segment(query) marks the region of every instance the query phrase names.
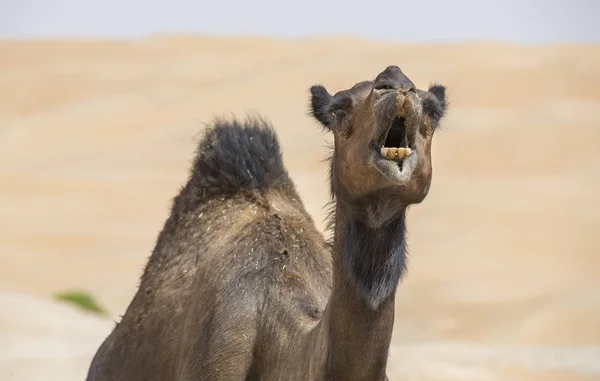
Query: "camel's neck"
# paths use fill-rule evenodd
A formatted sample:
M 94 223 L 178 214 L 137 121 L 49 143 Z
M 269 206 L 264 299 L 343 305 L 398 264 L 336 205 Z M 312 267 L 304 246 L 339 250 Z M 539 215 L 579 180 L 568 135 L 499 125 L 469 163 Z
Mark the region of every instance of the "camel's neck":
M 332 379 L 375 380 L 384 380 L 386 366 L 394 319 L 394 299 L 395 291 L 405 267 L 405 210 L 401 210 L 397 215 L 382 227 L 372 228 L 344 211 L 342 205 L 337 204 L 334 238 L 334 273 L 333 290 L 328 313 L 330 339 L 329 348 L 329 371 Z

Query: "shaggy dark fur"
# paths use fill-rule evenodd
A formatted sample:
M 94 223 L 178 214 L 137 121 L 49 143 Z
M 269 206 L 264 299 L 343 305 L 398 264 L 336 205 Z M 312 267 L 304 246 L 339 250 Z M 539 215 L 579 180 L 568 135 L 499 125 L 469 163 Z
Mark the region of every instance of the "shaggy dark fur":
M 394 293 L 399 281 L 406 269 L 405 213 L 401 213 L 388 224 L 378 229 L 371 228 L 359 220 L 349 220 L 343 232 L 341 243 L 341 249 L 344 253 L 343 262 L 345 268 L 351 275 L 359 294 L 364 295 L 371 307 L 375 308 L 390 295 Z
M 230 121 L 218 120 L 206 133 L 199 145 L 198 152 L 193 165 L 191 182 L 193 186 L 211 192 L 229 193 L 239 191 L 243 189 L 254 189 L 263 190 L 280 182 L 290 180 L 284 167 L 278 141 L 271 125 L 261 118 L 251 118 L 242 123 L 235 119 Z

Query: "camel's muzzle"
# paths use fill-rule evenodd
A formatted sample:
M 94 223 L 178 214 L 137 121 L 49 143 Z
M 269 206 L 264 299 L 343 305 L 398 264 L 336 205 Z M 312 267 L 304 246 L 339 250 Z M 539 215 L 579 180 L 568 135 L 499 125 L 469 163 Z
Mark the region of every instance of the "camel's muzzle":
M 394 90 L 384 90 L 375 103 L 375 113 L 378 123 L 378 127 L 373 141 L 374 145 L 374 155 L 380 158 L 375 160 L 381 172 L 391 179 L 398 181 L 404 181 L 409 178 L 416 164 L 416 150 L 415 141 L 420 112 L 420 100 L 415 91 L 409 90 L 396 89 Z

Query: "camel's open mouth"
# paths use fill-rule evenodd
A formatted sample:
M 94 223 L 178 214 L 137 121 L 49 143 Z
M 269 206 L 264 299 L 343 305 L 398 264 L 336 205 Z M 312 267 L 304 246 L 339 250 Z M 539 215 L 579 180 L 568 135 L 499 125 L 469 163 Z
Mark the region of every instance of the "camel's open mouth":
M 379 146 L 379 150 L 382 157 L 386 159 L 396 161 L 400 167 L 401 166 L 403 159 L 409 156 L 412 152 L 409 139 L 406 134 L 405 119 L 401 117 L 395 117 L 388 131 L 383 135 Z
M 383 116 L 378 119 L 380 135 L 372 141 L 373 146 L 373 162 L 377 170 L 390 181 L 394 184 L 405 183 L 410 179 L 418 163 L 418 153 L 416 149 L 416 138 L 414 126 L 408 125 L 405 117 L 398 115 L 398 110 L 396 104 L 396 95 L 392 99 L 394 103 L 388 104 L 387 110 L 383 109 Z M 392 117 L 388 119 L 385 114 L 389 115 L 393 111 Z

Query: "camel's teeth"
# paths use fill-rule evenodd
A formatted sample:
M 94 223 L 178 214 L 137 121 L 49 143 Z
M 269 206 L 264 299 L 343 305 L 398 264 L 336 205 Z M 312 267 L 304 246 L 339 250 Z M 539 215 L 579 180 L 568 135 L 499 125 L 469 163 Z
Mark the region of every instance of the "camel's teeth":
M 401 148 L 391 147 L 381 147 L 380 152 L 382 156 L 389 159 L 400 160 L 410 155 L 412 151 L 410 148 L 400 147 Z
M 393 159 L 395 155 L 396 151 L 396 148 L 386 147 L 382 147 L 381 150 L 381 155 L 386 158 L 391 159 Z

